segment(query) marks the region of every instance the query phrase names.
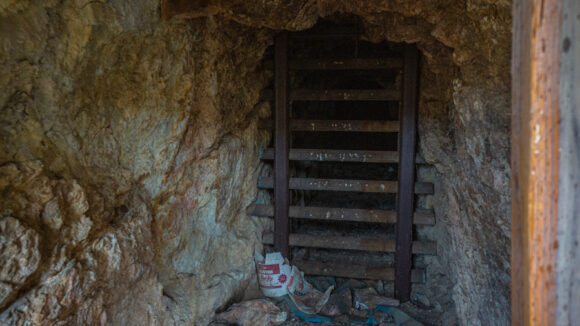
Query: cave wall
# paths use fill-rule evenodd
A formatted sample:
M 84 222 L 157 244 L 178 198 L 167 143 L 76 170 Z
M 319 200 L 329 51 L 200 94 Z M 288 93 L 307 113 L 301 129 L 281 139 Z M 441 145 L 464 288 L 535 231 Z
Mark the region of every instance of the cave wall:
M 452 295 L 460 322 L 465 325 L 508 325 L 510 317 L 510 215 L 509 173 L 511 10 L 511 2 L 506 0 L 392 1 L 367 1 L 361 2 L 333 0 L 275 1 L 249 5 L 242 0 L 191 2 L 184 6 L 182 1 L 168 1 L 164 5 L 165 16 L 177 18 L 192 18 L 207 15 L 222 15 L 245 25 L 290 30 L 304 30 L 314 25 L 318 18 L 335 15 L 353 14 L 361 17 L 367 39 L 374 41 L 416 42 L 423 55 L 420 85 L 421 91 L 419 109 L 419 153 L 437 169 L 436 195 L 432 203 L 438 222 L 436 228 L 420 230 L 418 235 L 438 241 L 438 255 L 433 260 L 428 275 L 432 278 L 442 273 L 450 275 L 452 285 Z
M 431 274 L 448 273 L 452 281 L 454 303 L 463 325 L 509 324 L 509 65 L 511 15 L 509 1 L 475 0 L 433 1 L 274 1 L 255 3 L 239 1 L 120 1 L 4 1 L 0 6 L 0 80 L 3 87 L 0 91 L 0 191 L 0 255 L 5 263 L 0 268 L 0 324 L 22 324 L 27 320 L 42 324 L 203 324 L 228 301 L 238 298 L 253 277 L 251 257 L 263 223 L 243 212 L 256 196 L 256 172 L 259 167 L 258 153 L 268 137 L 257 130 L 257 119 L 269 115 L 269 107 L 259 103 L 259 92 L 271 77 L 259 64 L 265 49 L 272 43 L 273 29 L 304 30 L 314 25 L 318 18 L 344 12 L 361 16 L 368 40 L 417 42 L 423 54 L 421 84 L 419 152 L 437 171 L 436 197 L 433 201 L 438 225 L 423 235 L 438 240 L 438 255 Z
M 110 324 L 121 325 L 183 324 L 204 324 L 214 311 L 242 292 L 253 277 L 252 253 L 259 235 L 260 221 L 246 215 L 244 209 L 256 195 L 255 175 L 264 138 L 257 130 L 258 117 L 269 112 L 255 105 L 268 75 L 255 68 L 271 39 L 271 33 L 215 17 L 186 21 L 162 21 L 159 1 L 38 1 L 4 1 L 0 6 L 0 168 L 0 325 Z

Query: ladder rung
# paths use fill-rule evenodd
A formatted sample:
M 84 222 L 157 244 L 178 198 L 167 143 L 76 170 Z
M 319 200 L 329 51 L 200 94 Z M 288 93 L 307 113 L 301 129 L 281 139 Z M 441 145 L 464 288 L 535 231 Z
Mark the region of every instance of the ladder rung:
M 290 122 L 291 130 L 298 131 L 329 131 L 352 132 L 399 132 L 399 121 L 381 120 L 380 121 L 374 120 L 291 120 Z
M 396 223 L 397 217 L 396 211 L 390 210 L 353 209 L 347 208 L 310 207 L 295 206 L 289 206 L 289 214 L 290 218 L 324 220 L 333 220 L 378 223 Z M 418 210 L 414 212 L 413 223 L 417 225 L 435 225 L 435 219 L 432 211 L 428 210 Z M 250 206 L 247 211 L 249 215 L 267 217 L 274 217 L 274 206 L 270 205 L 265 205 L 255 204 Z
M 398 163 L 399 156 L 399 152 L 395 151 L 379 151 L 343 150 L 321 149 L 289 149 L 289 159 L 296 161 L 316 161 L 339 162 L 351 162 L 374 163 Z M 274 148 L 266 148 L 261 154 L 260 158 L 266 160 L 274 160 Z M 415 159 L 415 164 L 425 164 L 426 162 L 418 154 Z
M 362 192 L 385 193 L 398 193 L 398 181 L 392 181 L 359 180 L 337 179 L 300 178 L 290 178 L 289 183 L 289 189 L 298 190 L 315 190 L 338 191 Z M 422 182 L 417 182 L 415 185 L 415 194 L 433 194 L 434 188 L 432 183 Z M 273 177 L 258 177 L 258 187 L 266 189 L 273 189 Z
M 370 90 L 366 89 L 348 89 L 326 90 L 300 89 L 295 89 L 290 91 L 290 100 L 301 101 L 399 101 L 401 97 L 401 91 L 396 89 L 374 89 Z M 262 96 L 262 100 L 273 100 L 273 91 L 268 89 L 263 91 Z
M 348 264 L 321 262 L 302 260 L 293 260 L 292 264 L 296 266 L 306 274 L 311 275 L 329 276 L 349 278 L 373 280 L 394 281 L 395 277 L 395 269 L 390 267 L 383 267 L 367 266 L 363 263 L 359 264 Z M 413 269 L 411 272 L 411 281 L 414 283 L 425 283 L 425 271 L 422 269 Z
M 289 246 L 320 248 L 346 250 L 361 250 L 365 251 L 395 253 L 396 241 L 387 239 L 352 236 L 310 235 L 294 233 L 290 234 Z M 436 242 L 424 241 L 413 241 L 412 250 L 412 254 L 419 254 L 436 255 Z M 273 233 L 265 233 L 262 242 L 269 245 L 273 244 Z
M 297 161 L 318 161 L 341 162 L 352 162 L 375 163 L 398 163 L 399 153 L 395 151 L 374 151 L 352 150 L 311 149 L 289 149 L 289 159 Z M 261 155 L 261 159 L 272 160 L 274 159 L 274 148 L 266 148 Z
M 326 131 L 345 132 L 399 132 L 399 122 L 391 120 L 290 120 L 290 130 L 295 131 L 311 131 L 322 132 Z M 261 123 L 261 129 L 273 129 L 273 120 L 266 120 Z
M 319 59 L 289 60 L 289 69 L 294 70 L 382 70 L 401 69 L 403 65 L 403 59 L 398 57 L 391 57 L 387 58 L 367 58 L 345 59 Z M 266 61 L 265 66 L 270 69 L 273 69 L 273 61 Z
M 289 68 L 295 70 L 368 70 L 391 69 L 398 69 L 402 68 L 403 62 L 402 58 L 396 58 L 391 58 L 367 59 L 364 58 L 352 59 L 313 60 L 291 60 L 289 63 Z

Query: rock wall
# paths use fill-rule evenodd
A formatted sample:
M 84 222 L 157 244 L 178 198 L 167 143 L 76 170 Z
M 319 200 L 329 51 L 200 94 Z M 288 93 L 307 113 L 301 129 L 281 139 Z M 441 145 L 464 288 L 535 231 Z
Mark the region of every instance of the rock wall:
M 39 324 L 205 324 L 215 310 L 241 295 L 252 278 L 251 256 L 262 227 L 260 221 L 246 215 L 243 209 L 255 199 L 259 151 L 268 136 L 258 132 L 257 119 L 270 113 L 267 107 L 257 101 L 270 76 L 258 64 L 272 39 L 272 29 L 302 30 L 313 26 L 318 18 L 339 14 L 355 14 L 361 16 L 368 39 L 417 42 L 423 54 L 421 85 L 419 151 L 438 171 L 435 205 L 438 226 L 422 235 L 438 239 L 438 265 L 451 276 L 455 306 L 464 325 L 503 325 L 509 323 L 509 97 L 510 5 L 509 1 L 463 0 L 439 2 L 305 0 L 288 2 L 206 1 L 185 11 L 172 1 L 82 1 L 5 1 L 0 6 L 0 136 L 0 210 L 0 258 L 0 324 L 23 324 L 26 320 Z
M 179 5 L 179 1 L 167 0 L 164 7 L 166 16 L 189 18 L 211 14 L 224 16 L 246 25 L 276 29 L 303 30 L 312 27 L 319 17 L 354 14 L 362 18 L 367 39 L 374 41 L 416 42 L 423 54 L 423 64 L 421 74 L 421 97 L 419 111 L 419 152 L 428 162 L 437 168 L 436 194 L 433 203 L 438 223 L 434 229 L 419 229 L 419 236 L 438 240 L 438 255 L 428 275 L 435 276 L 441 273 L 448 273 L 453 285 L 452 294 L 461 324 L 468 325 L 509 325 L 510 316 L 510 215 L 509 172 L 511 4 L 508 0 L 403 1 L 363 1 L 331 0 L 276 1 L 249 5 L 242 1 L 208 1 L 187 7 Z
M 213 312 L 241 293 L 253 277 L 252 253 L 260 231 L 260 222 L 246 215 L 244 209 L 256 196 L 255 172 L 264 137 L 258 133 L 257 118 L 268 111 L 255 106 L 268 74 L 256 67 L 272 37 L 270 32 L 247 27 L 218 18 L 202 18 L 192 21 L 161 21 L 159 1 L 39 1 L 4 1 L 0 6 L 0 148 L 0 325 L 110 324 L 115 325 L 204 324 Z

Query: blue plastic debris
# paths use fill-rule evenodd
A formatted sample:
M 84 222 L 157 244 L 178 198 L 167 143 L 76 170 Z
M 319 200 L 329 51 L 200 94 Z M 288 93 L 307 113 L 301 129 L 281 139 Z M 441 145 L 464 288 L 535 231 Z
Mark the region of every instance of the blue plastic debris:
M 374 317 L 375 311 L 381 311 L 393 317 L 396 326 L 424 326 L 414 319 L 409 316 L 398 308 L 394 307 L 379 305 L 374 309 L 370 311 L 368 319 L 365 321 L 350 320 L 350 322 L 359 324 L 370 325 L 378 325 L 379 323 Z
M 307 322 L 314 323 L 332 322 L 332 318 L 319 315 L 309 315 L 301 311 L 291 302 L 289 304 L 290 310 L 292 313 L 301 319 Z

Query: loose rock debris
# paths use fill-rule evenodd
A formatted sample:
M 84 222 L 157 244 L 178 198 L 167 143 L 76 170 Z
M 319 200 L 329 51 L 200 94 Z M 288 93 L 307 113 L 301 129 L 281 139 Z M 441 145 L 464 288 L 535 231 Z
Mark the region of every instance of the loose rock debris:
M 259 284 L 262 291 L 268 298 L 247 301 L 233 305 L 226 311 L 217 315 L 212 325 L 238 325 L 242 326 L 251 325 L 259 326 L 284 325 L 378 325 L 419 326 L 423 325 L 396 307 L 399 306 L 399 300 L 380 295 L 375 289 L 360 281 L 348 280 L 334 290 L 337 281 L 333 278 L 314 279 L 310 282 L 305 280 L 303 273 L 293 266 L 279 253 L 268 254 L 265 258 L 256 251 L 255 258 Z
M 251 326 L 270 326 L 279 325 L 287 319 L 288 313 L 282 310 L 272 302 L 267 299 L 256 299 L 232 305 L 230 308 L 216 316 L 214 325 L 228 325 Z
M 325 326 L 368 325 L 391 326 L 419 326 L 423 325 L 396 307 L 380 305 L 373 309 L 361 310 L 354 308 L 354 302 L 346 299 L 352 299 L 354 290 L 349 288 L 339 293 L 334 293 L 318 314 L 309 315 L 299 311 L 288 296 L 278 299 L 268 298 L 251 300 L 233 305 L 224 312 L 218 314 L 210 326 L 231 326 L 235 325 L 244 326 L 250 325 L 261 326 L 297 326 L 316 325 Z M 373 292 L 368 288 L 363 291 Z

